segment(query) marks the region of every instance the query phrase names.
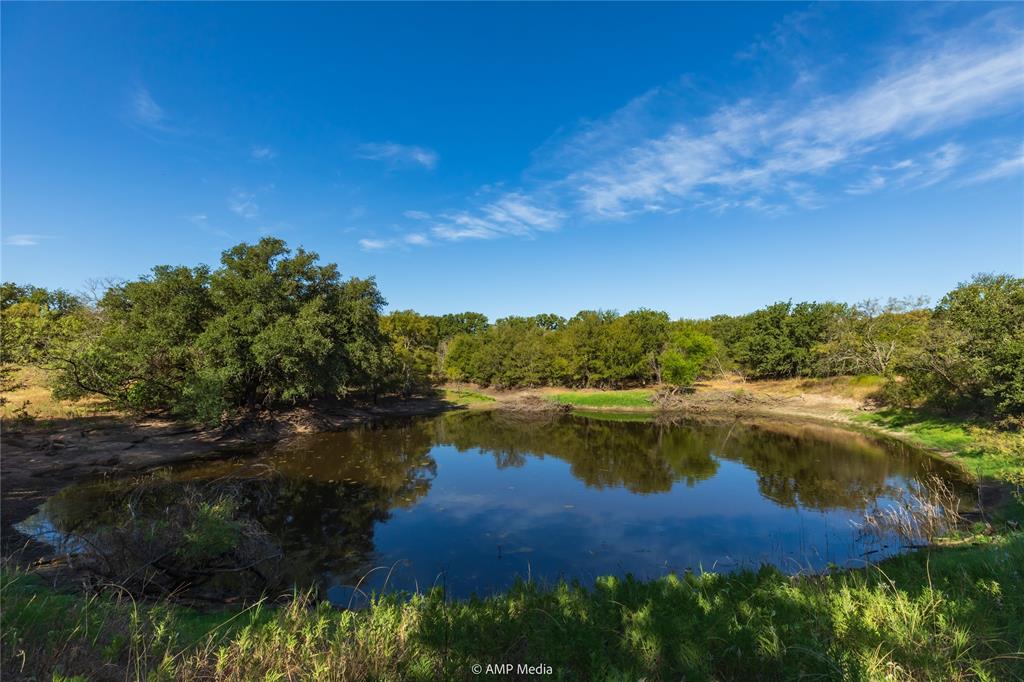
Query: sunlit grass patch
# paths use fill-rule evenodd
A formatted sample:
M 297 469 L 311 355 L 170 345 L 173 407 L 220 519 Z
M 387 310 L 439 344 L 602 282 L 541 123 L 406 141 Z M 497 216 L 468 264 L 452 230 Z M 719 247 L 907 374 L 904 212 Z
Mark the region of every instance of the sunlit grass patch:
M 1024 474 L 1024 435 L 1018 432 L 1002 431 L 995 428 L 941 417 L 912 410 L 887 409 L 874 412 L 866 412 L 853 415 L 854 421 L 873 425 L 908 436 L 913 441 L 922 446 L 947 453 L 970 472 L 978 476 L 1004 479 Z
M 633 390 L 582 392 L 566 392 L 554 394 L 548 397 L 555 402 L 574 406 L 608 408 L 638 408 L 642 407 L 647 408 L 652 407 L 651 398 L 654 392 L 648 389 L 635 389 Z
M 6 388 L 0 395 L 4 399 L 0 409 L 0 414 L 5 419 L 39 420 L 45 423 L 53 420 L 76 419 L 101 415 L 115 416 L 117 412 L 111 409 L 104 400 L 97 397 L 84 398 L 79 400 L 60 400 L 53 398 L 49 384 L 51 380 L 46 370 L 35 367 L 20 367 L 7 365 L 6 369 L 10 373 Z
M 490 403 L 496 402 L 495 398 L 480 393 L 467 390 L 455 389 L 444 389 L 444 400 L 461 405 L 468 405 Z

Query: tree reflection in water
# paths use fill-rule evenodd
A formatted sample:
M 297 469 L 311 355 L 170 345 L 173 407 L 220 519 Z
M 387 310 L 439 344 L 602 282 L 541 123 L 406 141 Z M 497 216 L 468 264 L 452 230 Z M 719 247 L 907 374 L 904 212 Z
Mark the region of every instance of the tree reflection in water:
M 474 575 L 497 569 L 479 557 L 491 551 L 497 521 L 536 539 L 533 559 L 552 574 L 572 577 L 580 565 L 574 556 L 608 545 L 608 570 L 657 570 L 636 560 L 643 542 L 655 543 L 668 558 L 678 549 L 676 560 L 700 559 L 712 549 L 753 560 L 765 556 L 768 536 L 781 545 L 791 541 L 793 520 L 781 510 L 814 511 L 838 527 L 878 499 L 891 498 L 933 473 L 957 481 L 956 470 L 907 447 L 825 427 L 772 421 L 718 422 L 619 421 L 572 415 L 533 418 L 489 412 L 474 412 L 364 426 L 341 432 L 300 437 L 259 453 L 181 467 L 139 480 L 107 480 L 72 486 L 47 502 L 41 516 L 60 532 L 82 535 L 121 522 L 125 514 L 163 514 L 187 485 L 213 491 L 228 480 L 241 512 L 258 521 L 280 547 L 287 580 L 302 585 L 321 583 L 354 584 L 369 568 L 408 558 L 424 562 L 444 553 Z M 567 504 L 560 515 L 544 509 L 562 491 L 581 502 L 579 511 Z M 687 493 L 687 489 L 721 484 L 722 491 L 709 498 Z M 511 471 L 520 471 L 515 491 L 496 493 Z M 480 455 L 494 458 L 490 471 L 479 469 Z M 601 524 L 622 527 L 616 534 L 602 534 Z M 657 538 L 645 540 L 646 526 L 658 527 Z M 415 584 L 431 584 L 427 570 Z M 806 515 L 799 520 L 803 534 Z

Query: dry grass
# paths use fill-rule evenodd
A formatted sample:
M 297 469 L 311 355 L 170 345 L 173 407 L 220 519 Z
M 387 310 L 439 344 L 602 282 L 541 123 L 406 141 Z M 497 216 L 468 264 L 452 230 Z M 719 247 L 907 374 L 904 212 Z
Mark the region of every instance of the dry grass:
M 816 396 L 858 405 L 876 394 L 885 380 L 881 377 L 870 375 L 846 376 L 819 378 L 797 378 L 776 380 L 744 381 L 737 376 L 732 375 L 725 378 L 719 377 L 702 382 L 697 390 L 706 389 L 727 391 L 734 390 L 743 390 L 755 395 L 764 395 L 776 397 Z
M 11 375 L 12 389 L 0 392 L 0 415 L 5 420 L 41 420 L 76 419 L 101 415 L 116 416 L 117 412 L 111 409 L 103 399 L 96 397 L 72 401 L 54 399 L 51 394 L 49 374 L 45 369 L 34 367 L 21 367 L 14 370 Z
M 949 483 L 934 475 L 923 482 L 919 490 L 909 493 L 894 506 L 882 508 L 876 506 L 865 515 L 863 531 L 882 538 L 895 534 L 905 545 L 914 546 L 921 544 L 930 545 L 938 538 L 948 535 L 964 522 L 960 512 L 960 498 Z

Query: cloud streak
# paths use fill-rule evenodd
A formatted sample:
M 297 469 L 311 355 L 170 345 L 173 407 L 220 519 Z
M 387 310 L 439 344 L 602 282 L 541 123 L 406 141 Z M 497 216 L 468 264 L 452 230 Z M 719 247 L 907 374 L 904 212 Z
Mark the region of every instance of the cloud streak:
M 4 246 L 21 247 L 30 247 L 39 245 L 39 243 L 48 238 L 45 235 L 21 233 L 7 236 L 3 239 Z
M 148 88 L 139 84 L 130 92 L 127 119 L 132 126 L 149 134 L 155 139 L 163 139 L 184 135 L 188 132 L 173 121 L 170 115 L 154 98 Z
M 268 146 L 253 145 L 250 150 L 250 157 L 256 161 L 268 161 L 277 157 L 276 151 L 272 148 Z
M 250 220 L 259 217 L 260 213 L 260 208 L 255 199 L 255 194 L 242 190 L 236 190 L 228 197 L 227 204 L 230 211 L 243 218 Z
M 362 159 L 386 162 L 394 166 L 418 166 L 430 170 L 435 169 L 440 156 L 433 150 L 419 146 L 398 144 L 391 142 L 383 143 L 368 143 L 360 145 L 356 150 L 356 156 Z
M 744 101 L 722 108 L 704 119 L 678 121 L 662 136 L 635 140 L 620 150 L 573 173 L 566 180 L 571 191 L 576 192 L 581 210 L 590 218 L 619 219 L 636 213 L 663 210 L 668 206 L 699 204 L 710 195 L 795 203 L 785 190 L 785 182 L 823 181 L 868 157 L 876 157 L 897 146 L 1017 107 L 1024 99 L 1024 48 L 1016 39 L 994 44 L 964 45 L 955 39 L 906 63 L 906 56 L 879 78 L 842 95 L 822 95 L 809 102 L 780 100 L 762 106 Z M 928 181 L 916 186 L 932 184 L 948 176 L 961 159 L 963 149 L 949 142 L 927 164 Z M 859 188 L 875 190 L 886 183 L 878 173 Z
M 432 228 L 432 232 L 435 237 L 447 241 L 459 241 L 465 239 L 491 239 L 503 236 L 530 236 L 536 231 L 548 231 L 560 228 L 566 215 L 557 209 L 537 205 L 535 198 L 516 192 L 506 194 L 474 211 L 461 211 L 443 215 L 441 221 Z
M 1021 116 L 1024 105 L 1024 33 L 1014 15 L 996 10 L 965 26 L 943 32 L 921 30 L 913 47 L 889 51 L 858 79 L 839 89 L 823 89 L 833 81 L 797 78 L 790 89 L 759 99 L 737 98 L 698 115 L 689 112 L 685 95 L 673 86 L 651 89 L 603 120 L 583 126 L 573 135 L 542 148 L 531 177 L 538 178 L 524 187 L 432 217 L 414 210 L 404 213 L 411 220 L 432 222 L 430 236 L 441 241 L 533 236 L 571 223 L 621 221 L 641 214 L 701 210 L 717 213 L 739 209 L 777 216 L 796 210 L 814 210 L 830 202 L 885 191 L 913 191 L 943 183 L 977 184 L 1024 172 L 1024 147 L 1014 138 L 1020 153 L 1006 156 L 1006 145 L 978 144 L 978 139 L 993 135 L 979 124 Z M 765 51 L 782 40 L 776 36 L 755 49 Z M 398 245 L 401 240 L 388 240 L 374 249 Z M 801 31 L 814 15 L 800 15 Z
M 967 186 L 1002 179 L 1024 173 L 1024 145 L 1021 145 L 1017 154 L 1007 157 L 994 160 L 991 165 L 962 180 L 960 185 Z

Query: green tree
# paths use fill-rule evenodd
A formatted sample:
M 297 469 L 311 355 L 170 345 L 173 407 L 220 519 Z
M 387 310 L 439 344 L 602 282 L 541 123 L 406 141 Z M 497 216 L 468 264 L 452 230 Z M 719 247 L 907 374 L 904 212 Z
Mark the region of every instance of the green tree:
M 471 312 L 450 314 L 441 315 L 437 320 L 438 337 L 440 341 L 450 340 L 459 334 L 477 334 L 485 331 L 490 326 L 487 317 L 481 313 Z
M 377 363 L 374 356 L 380 343 L 379 311 L 385 303 L 372 280 L 353 279 L 342 284 L 335 264 L 317 265 L 318 255 L 298 248 L 293 255 L 281 240 L 266 238 L 255 245 L 241 244 L 224 253 L 221 267 L 212 274 L 210 291 L 218 313 L 206 328 L 198 341 L 204 367 L 220 377 L 232 402 L 242 402 L 251 407 L 258 403 L 336 395 L 348 388 L 355 388 L 369 380 Z
M 12 282 L 4 282 L 0 287 L 0 359 L 3 364 L 30 364 L 42 362 L 46 356 L 49 348 L 69 332 L 72 325 L 68 322 L 68 318 L 83 311 L 84 306 L 78 298 L 63 290 L 49 290 L 29 285 L 18 285 Z
M 949 410 L 965 410 L 1018 423 L 1024 418 L 1024 279 L 1005 275 L 982 274 L 959 286 L 944 297 L 935 308 L 924 349 L 905 361 L 900 369 L 905 378 L 905 390 L 898 392 L 907 399 L 919 399 Z
M 641 309 L 613 319 L 605 329 L 605 339 L 599 356 L 603 383 L 615 386 L 642 384 L 659 381 L 660 366 L 657 360 L 668 338 L 669 320 L 667 313 Z
M 822 365 L 828 373 L 842 374 L 857 373 L 868 373 L 891 377 L 899 366 L 904 365 L 911 354 L 919 351 L 927 335 L 931 311 L 926 308 L 925 299 L 890 299 L 884 305 L 873 299 L 850 307 L 834 317 L 827 341 L 816 348 L 822 359 Z
M 381 331 L 391 344 L 393 371 L 391 382 L 396 388 L 406 394 L 427 387 L 434 380 L 438 367 L 438 318 L 419 314 L 411 310 L 393 312 L 381 318 Z
M 734 329 L 738 336 L 733 346 L 733 356 L 740 367 L 754 379 L 783 378 L 818 374 L 817 363 L 819 356 L 815 349 L 826 341 L 834 319 L 844 311 L 844 305 L 833 303 L 801 303 L 794 306 L 789 302 L 780 302 L 756 311 Z
M 49 356 L 59 369 L 59 388 L 66 394 L 89 392 L 103 394 L 117 403 L 133 409 L 170 408 L 205 419 L 215 419 L 225 407 L 336 395 L 348 389 L 375 388 L 384 361 L 378 312 L 384 303 L 372 279 L 341 281 L 335 264 L 319 265 L 317 254 L 298 249 L 293 254 L 281 240 L 266 238 L 255 244 L 240 244 L 225 252 L 218 269 L 157 266 L 149 276 L 112 287 L 99 300 L 96 310 L 83 317 L 78 333 Z
M 716 353 L 716 343 L 712 337 L 689 328 L 682 328 L 671 332 L 666 346 L 658 358 L 662 382 L 681 388 L 691 386 L 705 369 L 709 361 Z
M 587 387 L 603 385 L 607 378 L 607 370 L 605 360 L 605 348 L 607 336 L 607 327 L 619 316 L 613 311 L 580 311 L 577 315 L 570 319 L 565 326 L 560 355 L 561 372 L 572 385 Z

